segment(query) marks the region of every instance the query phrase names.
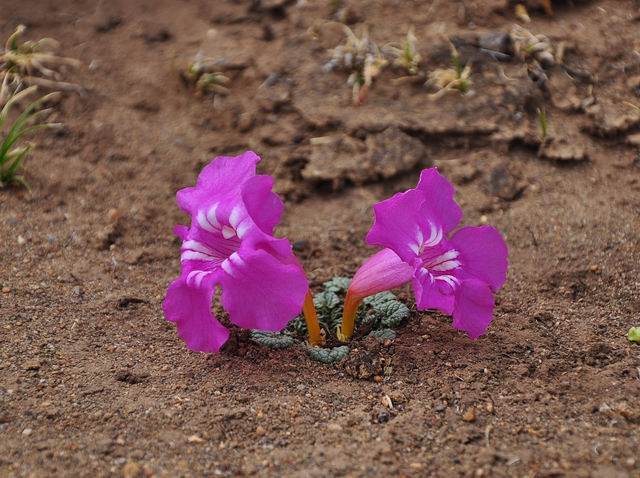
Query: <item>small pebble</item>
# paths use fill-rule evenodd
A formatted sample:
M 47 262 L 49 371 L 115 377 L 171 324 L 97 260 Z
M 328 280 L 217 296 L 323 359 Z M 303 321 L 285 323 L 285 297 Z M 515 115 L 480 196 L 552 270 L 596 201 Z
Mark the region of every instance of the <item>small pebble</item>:
M 114 223 L 119 219 L 120 215 L 119 211 L 116 208 L 112 208 L 108 210 L 107 216 L 109 223 Z
M 265 434 L 266 432 L 265 428 L 259 425 L 256 429 L 256 434 L 259 436 L 261 436 Z
M 192 435 L 186 440 L 190 443 L 203 443 L 204 441 L 204 439 L 203 439 L 197 435 Z
M 330 423 L 327 425 L 327 429 L 328 431 L 337 432 L 341 432 L 343 428 L 342 427 L 342 426 L 336 423 Z
M 494 405 L 492 401 L 488 401 L 486 405 L 486 409 L 488 413 L 493 414 L 495 409 L 494 410 Z
M 23 236 L 19 235 L 18 234 L 17 241 L 18 245 L 22 245 L 26 244 L 26 240 Z
M 37 359 L 26 360 L 22 365 L 23 370 L 37 370 L 41 367 L 41 362 Z
M 476 415 L 475 408 L 473 407 L 468 407 L 463 416 L 462 417 L 463 420 L 467 422 L 472 422 L 476 421 Z
M 130 462 L 123 466 L 122 473 L 124 478 L 134 478 L 140 476 L 142 469 L 141 465 L 135 462 Z
M 30 428 L 26 428 L 22 431 L 22 435 L 28 436 L 32 434 L 32 429 Z
M 11 289 L 9 287 L 5 286 L 2 288 L 2 292 L 5 293 L 10 293 L 11 291 Z
M 299 240 L 294 242 L 292 246 L 293 250 L 297 252 L 301 252 L 307 250 L 309 247 L 309 242 L 305 240 Z

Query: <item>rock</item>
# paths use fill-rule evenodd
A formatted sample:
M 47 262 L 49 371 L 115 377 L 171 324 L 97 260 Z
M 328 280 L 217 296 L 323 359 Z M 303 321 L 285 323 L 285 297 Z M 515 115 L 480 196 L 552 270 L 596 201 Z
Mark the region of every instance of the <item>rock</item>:
M 635 146 L 640 147 L 640 133 L 636 133 L 628 136 L 627 136 L 626 140 L 626 144 L 630 145 L 631 146 Z
M 37 370 L 41 367 L 41 363 L 39 359 L 32 359 L 24 362 L 22 365 L 23 370 Z
M 149 373 L 134 373 L 128 370 L 121 370 L 116 375 L 116 380 L 122 382 L 130 384 L 137 384 L 145 381 L 149 377 Z
M 297 252 L 301 252 L 305 251 L 309 249 L 309 241 L 305 240 L 298 240 L 294 242 L 292 246 L 293 250 Z
M 511 37 L 508 33 L 500 32 L 489 32 L 484 34 L 468 33 L 451 37 L 451 42 L 457 49 L 462 58 L 463 62 L 485 60 L 489 58 L 494 60 L 503 61 L 509 60 L 513 54 L 513 41 Z
M 280 112 L 290 105 L 291 101 L 291 80 L 283 76 L 279 73 L 272 73 L 258 89 L 255 99 L 263 111 L 274 113 Z
M 636 75 L 629 77 L 627 80 L 627 85 L 635 95 L 640 96 L 640 75 Z
M 471 406 L 472 407 L 468 407 L 462 417 L 462 420 L 466 422 L 475 422 L 477 418 L 476 415 L 475 407 Z
M 333 432 L 341 432 L 343 429 L 344 428 L 340 425 L 336 423 L 329 423 L 327 426 L 327 430 Z
M 451 179 L 454 183 L 458 185 L 462 185 L 467 184 L 473 181 L 480 176 L 481 172 L 475 164 L 471 163 L 467 163 L 465 164 L 460 164 L 455 166 L 452 171 L 450 175 Z
M 122 472 L 123 478 L 136 478 L 142 475 L 142 467 L 139 463 L 135 462 L 127 462 L 123 467 Z
M 107 219 L 109 223 L 115 223 L 119 219 L 121 215 L 119 211 L 118 210 L 114 208 L 110 208 L 107 213 Z
M 141 36 L 145 43 L 149 44 L 166 42 L 172 39 L 173 36 L 166 26 L 162 25 L 151 24 L 147 24 L 143 26 L 143 30 Z
M 26 436 L 30 436 L 31 435 L 33 430 L 30 428 L 26 428 L 22 431 L 22 435 Z
M 525 188 L 525 186 L 516 175 L 514 175 L 506 165 L 501 165 L 491 170 L 487 183 L 487 189 L 490 194 L 506 201 L 513 201 L 520 198 Z
M 374 421 L 381 424 L 381 423 L 385 423 L 389 421 L 391 419 L 391 415 L 389 411 L 383 408 L 380 408 L 375 411 L 374 412 L 373 417 L 374 415 Z
M 117 305 L 118 309 L 125 309 L 130 307 L 133 305 L 148 303 L 149 302 L 144 299 L 143 299 L 135 297 L 123 297 L 118 300 Z
M 296 0 L 252 0 L 250 8 L 250 11 L 260 12 L 265 11 L 278 15 L 284 15 L 286 8 L 294 4 Z
M 255 115 L 250 112 L 244 112 L 237 115 L 236 124 L 237 129 L 241 132 L 245 132 L 249 131 L 253 128 L 255 120 Z
M 268 146 L 278 146 L 295 144 L 297 135 L 298 134 L 295 126 L 290 123 L 280 123 L 276 124 L 270 124 L 263 126 L 260 130 L 261 141 Z
M 599 103 L 588 108 L 588 113 L 592 120 L 591 124 L 584 127 L 585 131 L 593 135 L 601 137 L 611 137 L 625 133 L 636 126 L 640 125 L 640 109 L 632 108 L 623 103 L 622 105 L 603 105 Z
M 18 245 L 23 246 L 21 245 L 25 245 L 27 241 L 26 240 L 23 236 L 19 235 L 18 234 L 17 241 Z
M 576 162 L 585 161 L 589 159 L 585 146 L 582 144 L 578 143 L 578 138 L 557 137 L 555 138 L 547 138 L 540 146 L 538 152 L 538 157 L 560 162 Z
M 421 141 L 405 133 L 396 127 L 389 127 L 379 133 L 368 133 L 363 141 L 347 135 L 317 138 L 312 143 L 312 148 L 309 160 L 302 172 L 303 179 L 316 184 L 329 184 L 333 190 L 339 190 L 349 183 L 360 184 L 387 179 L 429 164 L 425 148 Z
M 202 442 L 206 441 L 197 435 L 192 435 L 187 438 L 188 443 L 204 443 Z
M 96 22 L 94 26 L 95 31 L 99 33 L 106 33 L 112 31 L 123 23 L 122 17 L 115 15 L 106 15 L 99 18 Z
M 118 222 L 110 224 L 106 226 L 96 234 L 95 241 L 95 245 L 98 250 L 105 250 L 109 249 L 112 244 L 121 236 L 121 229 Z
M 578 95 L 577 89 L 572 78 L 564 72 L 552 75 L 549 80 L 548 86 L 552 101 L 554 106 L 564 111 L 582 111 L 583 101 Z
M 5 286 L 2 288 L 2 292 L 7 294 L 11 292 L 11 289 L 7 286 Z

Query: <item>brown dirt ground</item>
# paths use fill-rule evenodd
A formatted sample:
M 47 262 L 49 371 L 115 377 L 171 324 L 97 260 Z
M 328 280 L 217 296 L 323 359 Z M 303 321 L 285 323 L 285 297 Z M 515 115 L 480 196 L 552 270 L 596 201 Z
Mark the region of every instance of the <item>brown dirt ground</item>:
M 86 67 L 68 73 L 67 78 L 86 87 L 86 95 L 65 95 L 57 117 L 67 125 L 63 134 L 43 133 L 25 171 L 34 192 L 0 191 L 0 476 L 551 476 L 640 477 L 640 347 L 625 340 L 628 327 L 640 324 L 640 161 L 637 147 L 627 144 L 640 129 L 635 109 L 622 101 L 639 103 L 640 47 L 640 6 L 637 1 L 557 2 L 553 18 L 530 6 L 532 32 L 547 34 L 555 44 L 565 41 L 573 79 L 555 68 L 546 97 L 528 78 L 522 62 L 499 64 L 480 57 L 473 65 L 474 95 L 431 101 L 422 85 L 394 85 L 395 72 L 387 71 L 376 81 L 364 106 L 352 107 L 345 73 L 322 73 L 328 49 L 342 41 L 340 29 L 331 24 L 331 2 L 241 1 L 0 1 L 0 33 L 5 39 L 19 22 L 27 24 L 29 38 L 55 37 L 67 55 L 81 59 Z M 164 288 L 178 272 L 178 245 L 171 235 L 172 225 L 185 220 L 173 202 L 176 189 L 193 183 L 198 170 L 211 156 L 251 148 L 263 155 L 262 170 L 275 175 L 288 207 L 280 232 L 294 241 L 307 241 L 300 255 L 314 288 L 335 275 L 351 275 L 370 251 L 361 241 L 370 224 L 372 203 L 415 183 L 420 167 L 434 162 L 456 182 L 468 225 L 487 221 L 504 231 L 510 247 L 510 279 L 499 295 L 495 320 L 487 336 L 473 343 L 437 314 L 415 312 L 392 345 L 380 352 L 393 360 L 393 372 L 381 383 L 351 378 L 343 368 L 313 363 L 300 348 L 274 352 L 249 342 L 212 357 L 187 351 L 161 313 Z M 507 30 L 515 20 L 505 1 L 351 1 L 352 15 L 381 44 L 400 39 L 413 24 L 427 70 L 443 65 L 443 36 Z M 237 63 L 229 98 L 196 98 L 180 81 L 177 69 L 199 49 Z M 535 127 L 535 108 L 543 104 L 549 113 L 552 133 L 584 148 L 591 160 L 555 162 L 540 157 L 521 131 Z M 310 137 L 346 135 L 338 146 L 311 146 Z M 280 9 L 259 8 L 268 4 L 283 4 Z

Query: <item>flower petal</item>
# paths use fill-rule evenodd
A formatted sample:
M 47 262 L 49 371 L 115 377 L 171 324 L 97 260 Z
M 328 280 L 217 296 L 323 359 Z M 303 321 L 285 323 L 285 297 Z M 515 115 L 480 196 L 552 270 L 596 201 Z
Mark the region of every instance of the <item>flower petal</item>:
M 392 249 L 402 260 L 412 265 L 417 255 L 417 250 L 423 241 L 425 236 L 424 231 L 429 231 L 433 229 L 429 224 L 429 218 L 422 208 L 424 201 L 424 194 L 420 191 L 413 189 L 402 193 L 398 193 L 388 199 L 375 204 L 373 208 L 375 217 L 374 223 L 366 237 L 366 242 L 371 245 L 377 245 Z
M 490 226 L 481 226 L 479 227 L 464 227 L 454 234 L 450 241 L 459 252 L 463 270 L 467 274 L 487 283 L 495 292 L 505 283 L 508 264 L 508 251 L 505 241 L 498 230 Z
M 205 205 L 209 205 L 222 200 L 240 196 L 243 184 L 255 175 L 256 169 L 256 164 L 260 161 L 260 157 L 250 150 L 236 157 L 217 157 L 206 166 L 202 170 L 198 177 L 196 186 L 183 189 L 177 192 L 176 199 L 179 207 L 193 216 Z
M 169 287 L 163 305 L 164 314 L 168 320 L 176 323 L 178 336 L 185 342 L 189 349 L 200 352 L 217 352 L 228 339 L 229 331 L 216 320 L 211 311 L 211 304 L 214 291 L 213 284 L 209 280 L 201 287 L 188 286 L 184 278 L 178 278 Z
M 493 317 L 494 300 L 492 292 L 487 284 L 479 280 L 469 279 L 462 282 L 456 291 L 455 306 L 453 313 L 453 327 L 457 329 L 465 331 L 473 340 L 484 334 Z
M 437 309 L 445 314 L 449 315 L 453 314 L 455 298 L 454 289 L 451 284 L 443 280 L 438 280 L 430 273 L 422 269 L 418 269 L 412 281 L 417 310 Z
M 181 225 L 176 225 L 173 230 L 174 235 L 176 236 L 183 241 L 187 240 L 187 238 L 189 230 L 187 226 Z
M 350 293 L 355 297 L 362 298 L 401 286 L 410 280 L 413 275 L 413 268 L 403 261 L 393 250 L 386 248 L 371 256 L 363 263 L 354 276 L 350 284 L 349 289 Z
M 243 186 L 242 193 L 242 198 L 249 215 L 255 224 L 264 232 L 268 234 L 272 234 L 274 228 L 280 220 L 284 207 L 282 200 L 272 191 L 274 181 L 272 177 L 264 175 L 260 175 L 247 180 Z
M 295 262 L 287 264 L 282 262 L 265 250 L 255 250 L 249 247 L 245 247 L 232 255 L 222 266 L 225 272 L 222 277 L 222 302 L 230 317 L 231 322 L 241 327 L 269 331 L 279 331 L 301 311 L 308 285 L 302 268 Z
M 446 234 L 454 229 L 459 223 L 463 215 L 461 208 L 454 200 L 455 190 L 452 184 L 434 168 L 429 168 L 422 171 L 417 188 L 423 192 L 425 196 L 425 202 L 432 213 L 443 227 Z

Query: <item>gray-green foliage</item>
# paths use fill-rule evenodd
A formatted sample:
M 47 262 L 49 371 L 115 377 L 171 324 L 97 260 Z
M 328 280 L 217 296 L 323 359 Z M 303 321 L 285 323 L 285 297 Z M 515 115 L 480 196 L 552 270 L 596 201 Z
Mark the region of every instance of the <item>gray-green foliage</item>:
M 373 330 L 369 335 L 376 338 L 381 341 L 388 340 L 393 340 L 395 339 L 397 334 L 394 330 L 390 329 L 381 329 L 379 330 Z
M 279 333 L 265 332 L 253 330 L 250 335 L 251 340 L 261 345 L 274 349 L 280 349 L 287 348 L 294 345 L 294 338 L 289 335 Z
M 371 335 L 381 340 L 394 339 L 396 334 L 392 329 L 398 326 L 410 316 L 409 308 L 404 304 L 391 292 L 383 292 L 364 299 L 363 304 L 359 307 L 356 320 L 356 329 L 364 333 L 370 331 Z M 323 284 L 324 289 L 314 295 L 314 302 L 320 324 L 329 335 L 334 334 L 342 319 L 343 305 L 350 279 L 343 277 L 335 277 Z M 251 335 L 252 340 L 271 348 L 284 348 L 294 344 L 295 338 L 302 342 L 306 339 L 307 329 L 303 315 L 298 315 L 281 334 L 275 334 L 253 331 Z M 339 361 L 350 352 L 347 345 L 333 348 L 324 348 L 312 347 L 308 348 L 309 357 L 323 363 L 334 363 Z
M 410 313 L 408 307 L 397 299 L 396 295 L 387 291 L 365 298 L 362 305 L 358 310 L 356 323 L 358 327 L 374 330 L 393 328 L 398 326 L 409 317 Z M 316 307 L 319 322 L 329 333 L 333 333 L 340 324 L 342 317 L 343 304 L 350 281 L 347 277 L 335 277 L 324 283 L 324 290 L 314 295 L 314 303 Z M 306 336 L 306 324 L 303 317 L 299 316 L 290 323 L 286 331 L 300 337 Z
M 346 295 L 350 283 L 350 279 L 345 277 L 335 277 L 327 281 L 323 284 L 325 291 L 333 292 L 337 294 Z
M 350 350 L 348 346 L 345 345 L 332 348 L 324 348 L 310 347 L 308 350 L 309 357 L 316 361 L 328 364 L 334 363 L 338 362 L 348 355 Z

